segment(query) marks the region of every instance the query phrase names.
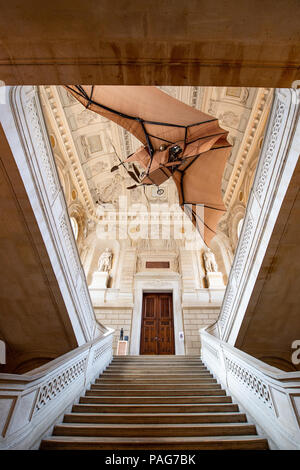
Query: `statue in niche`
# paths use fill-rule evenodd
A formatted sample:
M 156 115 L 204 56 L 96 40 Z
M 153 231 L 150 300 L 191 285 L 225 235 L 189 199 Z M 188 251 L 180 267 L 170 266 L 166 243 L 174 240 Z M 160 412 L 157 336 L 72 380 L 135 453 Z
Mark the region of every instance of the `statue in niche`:
M 218 272 L 218 268 L 215 257 L 213 253 L 210 249 L 209 249 L 205 251 L 203 255 L 206 272 Z
M 109 272 L 110 268 L 111 270 L 112 262 L 112 252 L 110 248 L 106 248 L 102 253 L 100 257 L 99 256 L 98 267 L 98 271 L 101 272 Z

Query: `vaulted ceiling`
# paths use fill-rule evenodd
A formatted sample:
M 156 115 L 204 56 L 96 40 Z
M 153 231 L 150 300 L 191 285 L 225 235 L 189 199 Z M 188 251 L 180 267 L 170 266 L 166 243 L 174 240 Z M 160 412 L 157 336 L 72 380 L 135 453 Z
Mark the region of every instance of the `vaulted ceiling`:
M 167 202 L 171 204 L 177 201 L 177 193 L 174 183 L 170 178 L 163 186 L 165 192 L 159 196 L 155 187 L 149 187 L 145 189 L 146 199 L 143 188 L 129 190 L 125 189 L 134 182 L 121 166 L 118 172 L 111 173 L 110 169 L 133 152 L 141 143 L 127 131 L 110 121 L 85 108 L 79 103 L 62 87 L 45 86 L 40 88 L 41 96 L 45 111 L 46 120 L 53 148 L 58 160 L 60 157 L 65 160 L 61 167 L 72 169 L 76 180 L 81 179 L 81 189 L 84 189 L 86 202 L 91 210 L 96 210 L 98 204 L 108 208 L 112 204 L 116 206 L 119 196 L 124 195 L 128 196 L 130 203 L 145 202 Z M 232 151 L 225 168 L 221 189 L 224 195 L 240 148 L 259 89 L 255 88 L 209 87 L 183 87 L 161 86 L 162 90 L 177 99 L 206 113 L 218 118 L 221 126 L 229 132 L 229 140 L 233 145 Z

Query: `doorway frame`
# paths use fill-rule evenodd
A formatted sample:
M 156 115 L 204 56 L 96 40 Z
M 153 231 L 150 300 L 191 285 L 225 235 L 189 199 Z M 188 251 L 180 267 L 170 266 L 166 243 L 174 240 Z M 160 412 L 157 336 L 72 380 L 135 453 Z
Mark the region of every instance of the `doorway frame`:
M 173 292 L 169 292 L 163 291 L 165 292 L 143 292 L 142 310 L 141 327 L 140 346 L 140 350 L 139 354 L 142 355 L 146 355 L 141 353 L 142 341 L 142 327 L 144 318 L 144 315 L 146 311 L 145 304 L 145 296 L 148 294 L 152 295 L 156 295 L 158 296 L 162 294 L 163 295 L 168 295 L 171 300 L 171 326 L 173 338 L 172 349 L 174 350 L 174 356 L 175 354 L 175 340 L 174 319 L 173 298 Z M 152 355 L 158 355 L 160 356 L 164 354 L 157 353 Z M 159 337 L 160 336 L 160 332 L 158 332 Z
M 163 272 L 159 269 L 152 272 L 140 272 L 135 275 L 134 284 L 134 303 L 132 317 L 130 351 L 130 355 L 140 355 L 140 348 L 141 332 L 142 318 L 143 296 L 144 293 L 172 293 L 173 313 L 174 335 L 175 351 L 175 355 L 185 355 L 185 348 L 184 339 L 179 339 L 179 333 L 184 331 L 183 326 L 183 321 L 181 303 L 181 298 L 180 275 L 174 272 Z

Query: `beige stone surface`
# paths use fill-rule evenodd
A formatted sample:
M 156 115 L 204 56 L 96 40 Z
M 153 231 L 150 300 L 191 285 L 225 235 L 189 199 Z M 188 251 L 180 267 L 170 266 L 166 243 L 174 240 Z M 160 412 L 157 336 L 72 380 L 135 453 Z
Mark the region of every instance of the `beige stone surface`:
M 83 4 L 80 0 L 44 2 L 42 8 L 39 0 L 33 0 L 29 3 L 13 0 L 2 6 L 0 19 L 1 41 L 0 63 L 2 79 L 9 84 L 55 83 L 140 84 L 188 84 L 242 86 L 291 86 L 292 81 L 299 77 L 299 0 L 276 0 L 276 8 L 273 1 L 266 0 L 262 3 L 258 0 L 246 0 L 239 4 L 223 0 L 216 2 L 192 0 L 188 2 L 153 0 L 149 2 L 113 0 L 96 1 L 88 0 Z
M 292 364 L 291 357 L 293 352 L 292 343 L 300 338 L 300 323 L 299 314 L 300 292 L 299 286 L 300 270 L 300 253 L 299 249 L 300 229 L 299 223 L 300 213 L 300 199 L 299 195 L 300 181 L 300 163 L 298 163 L 284 199 L 260 272 L 243 321 L 241 329 L 236 342 L 236 346 L 259 359 L 283 370 L 300 370 L 300 364 Z
M 0 126 L 0 202 L 1 208 L 0 237 L 0 264 L 1 268 L 0 285 L 0 337 L 6 344 L 6 365 L 0 365 L 0 372 L 8 372 L 23 373 L 59 356 L 76 347 L 76 342 L 68 315 L 49 259 L 29 201 L 8 144 Z
M 185 340 L 185 355 L 200 355 L 201 349 L 201 345 L 199 331 L 201 329 L 212 324 L 217 321 L 220 309 L 217 307 L 209 307 L 198 305 L 198 306 L 186 308 L 183 308 L 183 320 Z
M 129 342 L 131 339 L 131 334 L 136 334 L 131 332 L 132 314 L 132 308 L 123 308 L 121 306 L 116 308 L 108 307 L 95 307 L 95 312 L 97 320 L 99 321 L 107 327 L 114 329 L 115 331 L 113 335 L 113 353 L 116 354 L 117 350 L 117 345 L 120 335 L 120 331 L 122 327 L 124 332 L 124 337 L 129 335 Z

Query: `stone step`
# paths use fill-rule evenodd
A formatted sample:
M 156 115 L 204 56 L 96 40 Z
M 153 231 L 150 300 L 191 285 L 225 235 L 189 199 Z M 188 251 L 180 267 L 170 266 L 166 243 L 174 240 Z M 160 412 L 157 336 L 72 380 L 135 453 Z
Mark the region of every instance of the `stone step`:
M 115 365 L 122 367 L 126 365 L 141 367 L 143 366 L 148 367 L 154 366 L 155 367 L 163 367 L 165 364 L 171 367 L 194 366 L 196 367 L 201 366 L 205 367 L 205 364 L 198 359 L 188 361 L 184 360 L 176 360 L 172 361 L 164 359 L 157 360 L 157 359 L 140 360 L 120 359 L 114 359 L 109 365 L 109 367 Z
M 187 369 L 192 368 L 203 369 L 207 369 L 205 366 L 198 363 L 185 364 L 181 363 L 177 363 L 161 362 L 157 363 L 153 362 L 154 363 L 147 363 L 143 362 L 145 363 L 128 363 L 124 364 L 120 363 L 112 363 L 105 369 L 112 368 L 120 368 L 124 369 L 128 368 L 143 369 L 149 370 L 150 369 L 154 369 L 164 371 L 169 369 L 171 370 L 174 368 L 182 368 Z
M 91 395 L 112 396 L 133 396 L 131 397 L 140 396 L 148 396 L 149 392 L 144 388 L 139 388 L 139 387 L 128 389 L 124 389 L 120 390 L 116 388 L 109 388 L 111 389 L 100 387 L 102 386 L 91 384 L 91 390 L 86 391 L 86 394 Z M 153 395 L 155 391 L 155 396 L 182 396 L 183 394 L 186 396 L 207 396 L 208 394 L 211 396 L 225 396 L 227 392 L 220 388 L 216 389 L 209 389 L 199 390 L 199 388 L 195 389 L 187 390 L 181 390 L 177 389 L 158 389 L 154 391 L 150 394 Z
M 90 391 L 86 391 L 86 396 L 80 398 L 79 403 L 101 403 L 106 404 L 110 403 L 113 404 L 183 404 L 206 403 L 232 403 L 232 398 L 229 396 L 192 396 L 188 397 L 184 396 L 138 396 L 134 397 L 126 396 L 109 396 L 91 395 Z
M 181 405 L 165 404 L 160 405 L 154 404 L 150 404 L 146 405 L 142 404 L 136 404 L 132 405 L 128 404 L 119 405 L 113 404 L 77 404 L 73 405 L 72 410 L 74 412 L 89 413 L 140 413 L 174 413 L 219 412 L 234 412 L 239 411 L 238 405 L 225 403 L 226 404 L 179 404 Z
M 41 450 L 53 450 L 57 449 L 64 450 L 135 450 L 133 449 L 142 450 L 207 450 L 264 450 L 268 449 L 267 439 L 256 436 L 222 436 L 200 437 L 129 437 L 131 438 L 123 437 L 116 438 L 105 437 L 63 436 L 53 436 L 42 441 L 41 446 Z
M 186 377 L 174 378 L 168 375 L 162 378 L 156 378 L 152 376 L 147 376 L 140 378 L 135 378 L 127 377 L 117 378 L 101 376 L 101 378 L 95 380 L 95 384 L 106 384 L 110 383 L 123 385 L 124 383 L 133 384 L 141 384 L 145 385 L 152 384 L 154 385 L 162 383 L 175 384 L 181 385 L 187 382 L 191 384 L 200 384 L 205 383 L 209 384 L 213 383 L 217 383 L 216 379 L 209 377 L 197 378 L 199 377 L 189 377 L 191 378 Z
M 168 390 L 175 388 L 182 391 L 185 390 L 189 390 L 220 389 L 222 385 L 215 383 L 181 383 L 169 383 L 161 382 L 157 384 L 141 382 L 137 383 L 118 383 L 117 386 L 119 390 L 127 390 L 134 389 L 138 387 L 143 388 L 149 390 L 157 390 L 161 389 Z M 101 382 L 91 385 L 91 388 L 96 389 L 112 389 L 116 387 L 116 383 L 112 382 Z
M 155 374 L 165 374 L 165 369 L 161 367 L 147 367 L 143 366 L 143 367 L 126 366 L 120 367 L 122 366 L 110 366 L 105 369 L 104 373 L 117 373 L 121 374 L 125 373 L 142 374 L 154 373 Z M 192 367 L 186 366 L 179 367 L 168 367 L 168 373 L 184 374 L 187 373 L 195 374 L 204 373 L 209 373 L 209 370 L 206 368 L 201 366 L 197 367 L 193 366 Z
M 128 424 L 103 424 L 63 423 L 54 427 L 53 436 L 69 436 L 114 437 L 157 437 L 161 436 L 165 437 L 180 436 L 188 437 L 189 436 L 221 436 L 256 435 L 256 429 L 254 425 L 246 423 L 236 423 L 192 424 Z
M 113 360 L 133 360 L 131 361 L 138 360 L 157 360 L 155 361 L 164 360 L 170 360 L 168 361 L 180 360 L 184 361 L 197 360 L 201 361 L 199 355 L 166 355 L 168 354 L 162 355 L 148 355 L 144 354 L 146 355 L 124 355 L 126 356 L 119 355 L 113 356 Z
M 120 356 L 114 359 L 109 367 L 100 375 L 86 392 L 72 408 L 72 412 L 65 414 L 63 423 L 55 425 L 52 436 L 43 440 L 39 449 L 60 450 L 174 450 L 259 450 L 268 449 L 267 439 L 257 436 L 255 425 L 248 423 L 245 413 L 239 412 L 239 408 L 226 393 L 197 356 Z
M 64 422 L 93 423 L 97 423 L 101 424 L 105 423 L 124 424 L 140 424 L 147 423 L 158 424 L 163 423 L 167 424 L 192 423 L 228 423 L 245 422 L 247 421 L 245 413 L 235 412 L 226 412 L 186 413 L 116 413 L 77 413 L 75 412 L 64 415 Z
M 124 372 L 143 373 L 147 372 L 162 373 L 168 372 L 175 373 L 181 372 L 185 373 L 189 373 L 210 372 L 206 367 L 200 366 L 174 366 L 170 365 L 167 369 L 161 366 L 148 366 L 150 367 L 144 366 L 115 366 L 111 365 L 104 370 L 106 371 L 123 373 Z
M 109 363 L 108 367 L 113 367 L 111 366 L 120 367 L 132 367 L 134 366 L 139 367 L 143 367 L 143 363 L 146 367 L 162 367 L 160 366 L 164 363 L 168 363 L 171 367 L 206 367 L 206 365 L 198 359 L 197 360 L 183 361 L 165 361 L 167 360 L 159 361 L 155 360 L 149 361 L 132 361 L 128 360 L 126 361 L 122 361 L 114 360 Z
M 116 374 L 112 372 L 105 372 L 100 375 L 98 379 L 111 379 L 115 380 L 140 379 L 153 379 L 155 380 L 167 378 L 170 379 L 182 380 L 184 378 L 185 380 L 194 379 L 213 378 L 213 375 L 207 372 L 197 373 L 192 374 L 190 373 L 178 374 L 174 374 L 170 373 L 166 374 L 160 373 L 161 374 L 147 373 L 127 373 L 125 372 Z

